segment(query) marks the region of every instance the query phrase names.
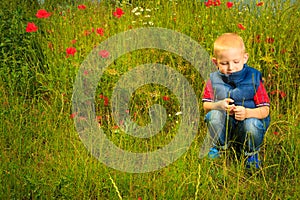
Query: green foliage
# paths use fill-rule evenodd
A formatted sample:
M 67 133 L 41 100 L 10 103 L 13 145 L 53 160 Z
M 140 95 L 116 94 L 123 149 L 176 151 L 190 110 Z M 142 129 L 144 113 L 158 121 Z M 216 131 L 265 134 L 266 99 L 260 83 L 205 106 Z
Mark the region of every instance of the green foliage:
M 37 4 L 29 1 L 26 2 L 22 1 L 2 1 L 1 3 L 3 8 L 0 13 L 1 24 L 0 33 L 1 42 L 0 47 L 1 66 L 0 68 L 1 84 L 10 95 L 19 95 L 32 96 L 37 88 L 36 81 L 36 71 L 41 70 L 39 66 L 43 66 L 44 60 L 44 55 L 42 54 L 41 47 L 37 40 L 38 36 L 34 34 L 25 33 L 24 29 L 26 26 L 27 22 L 33 20 L 34 10 L 37 10 Z
M 220 199 L 297 199 L 300 193 L 299 182 L 299 136 L 300 129 L 299 116 L 299 40 L 299 2 L 291 5 L 289 1 L 266 1 L 259 7 L 236 3 L 229 9 L 224 1 L 220 6 L 205 7 L 203 1 L 173 0 L 147 1 L 103 1 L 99 2 L 83 1 L 46 0 L 44 5 L 40 5 L 35 1 L 1 1 L 0 18 L 0 60 L 0 109 L 1 129 L 0 140 L 0 199 L 139 199 Z M 262 71 L 265 81 L 265 85 L 271 99 L 271 124 L 266 134 L 266 139 L 260 155 L 264 164 L 262 170 L 249 174 L 244 168 L 244 159 L 235 159 L 235 151 L 229 150 L 221 160 L 199 159 L 199 151 L 206 133 L 206 127 L 201 118 L 198 134 L 188 151 L 174 163 L 162 169 L 150 173 L 131 174 L 111 169 L 94 158 L 82 143 L 74 126 L 71 100 L 74 80 L 81 64 L 95 46 L 116 34 L 140 27 L 163 27 L 183 33 L 195 40 L 212 55 L 212 45 L 215 38 L 225 32 L 237 32 L 244 38 L 250 57 L 248 64 Z M 204 80 L 194 67 L 180 56 L 159 50 L 145 49 L 135 51 L 120 57 L 106 69 L 99 81 L 95 96 L 95 109 L 99 124 L 109 139 L 121 148 L 134 152 L 154 151 L 169 143 L 176 135 L 181 117 L 175 114 L 180 110 L 180 103 L 174 94 L 167 88 L 154 84 L 145 85 L 134 92 L 130 100 L 128 111 L 132 121 L 144 126 L 150 122 L 149 109 L 153 104 L 160 104 L 166 108 L 167 116 L 166 124 L 161 132 L 151 138 L 143 139 L 129 136 L 118 126 L 111 114 L 110 99 L 114 88 L 120 77 L 135 67 L 147 63 L 162 63 L 177 70 L 187 79 L 200 101 L 204 84 Z M 39 18 L 35 16 L 39 9 L 45 9 L 52 14 L 49 18 Z M 39 27 L 37 32 L 25 32 L 27 22 L 33 22 Z M 113 16 L 116 7 L 121 7 L 125 13 L 120 19 Z M 65 50 L 70 47 L 77 48 L 74 56 L 68 55 Z M 97 33 L 97 28 L 103 28 L 104 35 Z M 199 106 L 200 115 L 204 117 L 201 104 Z M 84 4 L 86 9 L 78 9 L 79 4 Z M 238 29 L 238 24 L 242 24 L 246 30 Z

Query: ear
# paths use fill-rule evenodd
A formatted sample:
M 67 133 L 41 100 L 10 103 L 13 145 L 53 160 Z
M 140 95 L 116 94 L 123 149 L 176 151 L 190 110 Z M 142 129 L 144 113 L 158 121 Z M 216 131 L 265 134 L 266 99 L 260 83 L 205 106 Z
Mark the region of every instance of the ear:
M 217 65 L 217 59 L 214 57 L 211 59 L 212 61 L 215 65 L 216 67 Z
M 246 64 L 248 60 L 249 56 L 249 54 L 248 53 L 244 53 L 244 64 Z

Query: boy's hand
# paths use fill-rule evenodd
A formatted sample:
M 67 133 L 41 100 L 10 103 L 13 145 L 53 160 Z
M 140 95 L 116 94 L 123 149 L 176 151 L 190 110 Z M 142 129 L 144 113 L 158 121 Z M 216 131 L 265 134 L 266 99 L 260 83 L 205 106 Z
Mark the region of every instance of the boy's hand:
M 219 102 L 219 109 L 222 110 L 229 112 L 230 115 L 233 115 L 234 113 L 235 105 L 233 104 L 234 102 L 234 100 L 229 98 L 227 98 Z
M 240 121 L 244 121 L 242 120 L 246 119 L 246 113 L 247 115 L 245 107 L 241 106 L 235 106 L 235 109 L 234 107 L 233 111 L 235 115 L 235 119 Z

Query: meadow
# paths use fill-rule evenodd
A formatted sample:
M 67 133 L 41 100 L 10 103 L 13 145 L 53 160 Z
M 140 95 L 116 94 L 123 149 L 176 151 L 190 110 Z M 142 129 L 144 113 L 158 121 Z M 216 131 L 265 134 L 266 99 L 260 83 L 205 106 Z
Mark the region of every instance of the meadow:
M 299 85 L 300 81 L 299 46 L 300 37 L 299 33 L 300 3 L 295 1 L 268 0 L 248 3 L 240 1 L 214 1 L 210 4 L 200 0 L 114 1 L 81 1 L 61 0 L 45 1 L 42 5 L 33 0 L 23 1 L 2 0 L 1 4 L 0 59 L 0 120 L 0 199 L 200 199 L 298 199 L 300 195 L 299 171 L 300 125 Z M 73 87 L 80 67 L 92 50 L 104 41 L 121 32 L 150 27 L 160 27 L 184 34 L 197 42 L 212 56 L 212 48 L 215 38 L 226 32 L 236 32 L 242 36 L 250 57 L 248 64 L 262 72 L 266 89 L 271 100 L 271 124 L 267 131 L 264 144 L 261 149 L 262 169 L 249 174 L 245 168 L 243 159 L 236 159 L 234 151 L 229 150 L 225 157 L 215 160 L 199 157 L 199 152 L 206 134 L 206 126 L 203 120 L 204 114 L 201 101 L 205 80 L 192 64 L 174 53 L 156 49 L 140 49 L 121 56 L 106 68 L 98 82 L 94 98 L 96 118 L 99 127 L 103 129 L 107 138 L 117 146 L 131 152 L 149 152 L 158 150 L 172 141 L 177 133 L 181 120 L 179 100 L 171 90 L 159 84 L 147 84 L 137 89 L 130 98 L 128 112 L 132 121 L 141 126 L 145 126 L 150 123 L 149 108 L 154 104 L 162 105 L 166 111 L 166 122 L 161 131 L 154 136 L 147 138 L 136 138 L 127 134 L 124 130 L 113 118 L 111 100 L 114 88 L 120 78 L 137 66 L 147 63 L 160 63 L 170 67 L 183 75 L 194 90 L 198 100 L 199 124 L 197 134 L 187 151 L 174 162 L 163 168 L 143 173 L 131 173 L 115 169 L 106 165 L 93 156 L 83 143 L 75 126 L 75 121 L 81 119 L 72 108 Z M 111 52 L 103 51 L 98 54 L 104 59 L 110 56 Z

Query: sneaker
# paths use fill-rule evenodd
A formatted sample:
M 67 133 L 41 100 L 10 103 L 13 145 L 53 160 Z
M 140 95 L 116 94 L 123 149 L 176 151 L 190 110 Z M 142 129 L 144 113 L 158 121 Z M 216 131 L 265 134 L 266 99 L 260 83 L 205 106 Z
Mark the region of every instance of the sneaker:
M 254 168 L 259 169 L 261 166 L 261 162 L 258 158 L 258 154 L 254 154 L 254 155 L 249 156 L 246 161 L 246 167 L 247 169 L 252 168 Z
M 215 147 L 211 147 L 213 148 L 210 148 L 210 150 L 208 154 L 208 158 L 213 159 L 219 158 L 220 156 L 219 150 Z

